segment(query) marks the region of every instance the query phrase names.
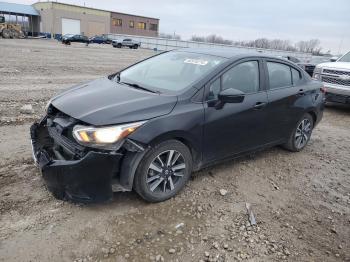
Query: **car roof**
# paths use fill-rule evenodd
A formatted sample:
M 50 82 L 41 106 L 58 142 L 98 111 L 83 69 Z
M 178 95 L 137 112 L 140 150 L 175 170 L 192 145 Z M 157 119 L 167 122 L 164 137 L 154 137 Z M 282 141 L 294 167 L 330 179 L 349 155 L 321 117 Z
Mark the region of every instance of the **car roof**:
M 229 59 L 235 58 L 237 59 L 251 57 L 261 57 L 277 59 L 284 61 L 286 60 L 286 59 L 275 57 L 277 56 L 266 55 L 261 53 L 257 51 L 253 51 L 249 52 L 249 53 L 243 50 L 239 51 L 233 50 L 230 48 L 222 48 L 215 47 L 211 48 L 187 48 L 177 49 L 177 51 L 187 52 L 194 53 L 209 55 L 221 57 Z

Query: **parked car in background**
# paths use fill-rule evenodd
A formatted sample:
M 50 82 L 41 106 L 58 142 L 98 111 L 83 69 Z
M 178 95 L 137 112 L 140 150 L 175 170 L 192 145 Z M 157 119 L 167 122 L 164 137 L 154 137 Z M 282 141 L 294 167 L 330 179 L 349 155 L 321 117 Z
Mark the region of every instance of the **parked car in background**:
M 255 54 L 236 54 L 230 50 L 213 48 L 205 49 L 194 48 L 170 51 L 154 56 L 109 76 L 79 85 L 56 96 L 49 102 L 45 116 L 30 128 L 34 159 L 40 168 L 48 188 L 56 197 L 85 202 L 101 201 L 111 199 L 114 191 L 129 191 L 133 189 L 144 199 L 151 202 L 163 201 L 172 197 L 182 189 L 193 172 L 225 160 L 276 145 L 282 145 L 290 151 L 300 151 L 308 144 L 313 129 L 322 118 L 324 96 L 321 82 L 312 80 L 301 68 L 286 60 Z
M 108 41 L 107 37 L 102 35 L 103 36 L 96 36 L 92 37 L 88 40 L 90 40 L 90 43 L 102 44 L 106 44 L 108 43 L 107 39 Z
M 326 101 L 339 103 L 346 104 L 350 104 L 350 51 L 334 62 L 322 63 L 316 66 L 313 76 L 313 78 L 322 81 L 326 89 Z
M 65 44 L 69 45 L 73 42 L 75 42 L 84 43 L 88 45 L 90 42 L 89 38 L 85 36 L 76 34 L 76 35 L 69 34 L 62 36 L 62 43 Z
M 313 76 L 313 73 L 316 66 L 321 63 L 329 62 L 331 61 L 331 57 L 329 57 L 323 56 L 325 57 L 317 56 L 312 56 L 311 60 L 306 62 L 307 63 L 299 63 L 298 65 L 302 67 L 310 76 Z
M 112 43 L 113 47 L 118 48 L 127 47 L 135 49 L 138 49 L 141 45 L 141 43 L 132 39 L 125 39 L 121 41 L 117 39 L 118 40 L 113 40 Z
M 118 38 L 119 37 L 113 34 L 101 34 L 103 35 L 101 36 L 106 38 L 106 42 L 107 44 L 111 44 L 113 40 L 117 40 Z
M 311 76 L 313 76 L 313 73 L 316 66 L 318 64 L 331 61 L 331 58 L 329 57 L 320 57 L 312 56 L 311 60 L 304 62 L 300 61 L 299 59 L 292 56 L 290 56 L 285 57 L 285 58 L 292 62 L 297 64 L 298 65 L 303 69 Z

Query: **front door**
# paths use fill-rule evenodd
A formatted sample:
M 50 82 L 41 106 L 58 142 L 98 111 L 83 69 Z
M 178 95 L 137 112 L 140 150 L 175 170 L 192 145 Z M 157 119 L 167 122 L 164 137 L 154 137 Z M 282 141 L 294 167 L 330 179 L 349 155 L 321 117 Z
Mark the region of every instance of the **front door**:
M 267 142 L 267 136 L 265 128 L 266 114 L 265 108 L 268 102 L 262 75 L 262 63 L 258 59 L 245 61 L 236 64 L 207 85 L 207 101 L 205 105 L 205 120 L 203 142 L 204 153 L 203 158 L 204 162 L 208 162 L 224 158 L 239 153 L 253 149 Z M 217 97 L 219 92 L 229 88 L 237 89 L 245 93 L 244 101 L 240 103 L 227 103 L 222 107 L 217 107 L 218 101 Z

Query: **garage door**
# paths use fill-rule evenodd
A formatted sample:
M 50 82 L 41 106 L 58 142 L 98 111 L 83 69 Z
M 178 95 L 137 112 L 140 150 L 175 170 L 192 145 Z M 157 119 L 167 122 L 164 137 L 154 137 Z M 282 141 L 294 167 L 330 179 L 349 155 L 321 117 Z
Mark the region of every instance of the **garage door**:
M 81 33 L 80 24 L 80 20 L 71 19 L 63 18 L 62 19 L 62 35 L 69 34 L 79 34 Z
M 107 33 L 105 29 L 105 23 L 99 22 L 90 22 L 92 21 L 88 22 L 88 36 L 90 37 L 92 36 L 99 35 Z

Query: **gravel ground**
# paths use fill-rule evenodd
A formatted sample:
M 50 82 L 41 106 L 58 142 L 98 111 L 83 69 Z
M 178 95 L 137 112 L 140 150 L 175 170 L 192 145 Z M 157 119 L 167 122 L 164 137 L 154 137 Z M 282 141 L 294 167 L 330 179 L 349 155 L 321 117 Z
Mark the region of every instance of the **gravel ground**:
M 28 132 L 29 125 L 42 114 L 45 104 L 52 95 L 76 83 L 106 75 L 154 53 L 146 50 L 115 49 L 110 46 L 91 45 L 87 47 L 80 45 L 64 46 L 54 41 L 40 40 L 0 40 L 0 193 L 0 261 L 242 261 L 350 261 L 350 109 L 345 107 L 327 107 L 322 122 L 315 129 L 309 146 L 301 153 L 291 153 L 277 147 L 243 158 L 228 162 L 197 172 L 182 192 L 171 200 L 157 204 L 144 203 L 135 193 L 115 193 L 113 201 L 96 205 L 80 205 L 55 200 L 46 189 L 38 171 L 32 163 Z M 257 221 L 255 227 L 249 224 L 245 204 L 250 202 Z

